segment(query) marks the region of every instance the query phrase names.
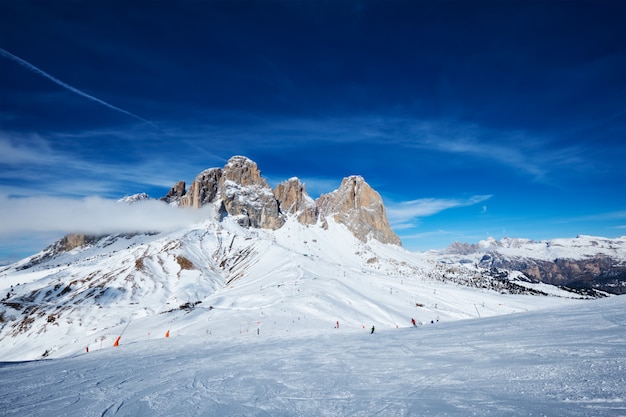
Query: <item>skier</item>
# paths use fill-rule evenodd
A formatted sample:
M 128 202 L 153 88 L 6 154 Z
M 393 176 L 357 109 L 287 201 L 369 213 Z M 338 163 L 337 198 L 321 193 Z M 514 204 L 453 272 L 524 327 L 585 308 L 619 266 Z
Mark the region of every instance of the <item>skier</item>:
M 373 334 L 375 330 L 375 326 L 373 325 L 371 329 L 371 333 L 369 334 Z
M 416 327 L 416 322 L 414 318 L 411 319 L 411 320 L 413 327 Z

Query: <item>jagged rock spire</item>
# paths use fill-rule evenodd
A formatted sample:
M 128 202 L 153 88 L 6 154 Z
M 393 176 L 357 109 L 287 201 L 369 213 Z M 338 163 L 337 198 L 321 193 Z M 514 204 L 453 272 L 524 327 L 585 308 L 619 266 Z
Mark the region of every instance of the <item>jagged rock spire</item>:
M 299 222 L 303 224 L 315 224 L 317 221 L 318 213 L 315 201 L 306 193 L 305 185 L 296 177 L 293 177 L 288 180 L 281 183 L 274 188 L 274 195 L 278 202 L 282 213 L 296 215 Z
M 295 216 L 300 223 L 307 224 L 325 223 L 327 217 L 331 217 L 337 222 L 344 225 L 360 240 L 376 239 L 384 243 L 400 245 L 400 240 L 390 228 L 382 198 L 359 176 L 344 178 L 339 189 L 322 196 L 315 202 L 306 192 L 305 186 L 298 178 L 294 177 L 280 184 L 272 191 L 263 177 L 256 163 L 243 156 L 233 156 L 223 168 L 213 168 L 203 171 L 196 177 L 188 191 L 184 192 L 184 183 L 178 183 L 163 199 L 170 202 L 178 199 L 180 207 L 190 207 L 199 208 L 206 204 L 217 204 L 221 212 L 233 217 L 244 227 L 275 229 L 281 228 L 288 216 Z
M 365 241 L 370 238 L 386 243 L 401 245 L 401 241 L 391 229 L 386 216 L 386 211 L 382 199 L 378 193 L 369 186 L 361 176 L 352 176 L 344 178 L 339 188 L 331 193 L 320 196 L 317 202 L 320 218 L 333 217 L 336 222 L 343 224 L 360 240 Z

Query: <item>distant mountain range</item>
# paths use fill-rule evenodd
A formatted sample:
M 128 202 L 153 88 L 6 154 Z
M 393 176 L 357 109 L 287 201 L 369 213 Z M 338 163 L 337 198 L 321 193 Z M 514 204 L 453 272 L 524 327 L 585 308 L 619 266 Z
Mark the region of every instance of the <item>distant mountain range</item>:
M 37 254 L 0 269 L 0 359 L 17 360 L 72 354 L 90 348 L 110 346 L 118 336 L 137 343 L 156 334 L 188 335 L 209 334 L 221 338 L 254 331 L 277 336 L 302 332 L 323 332 L 334 327 L 357 331 L 376 323 L 382 329 L 409 325 L 411 317 L 422 323 L 490 316 L 540 308 L 626 292 L 626 238 L 608 239 L 585 236 L 538 242 L 520 239 L 488 240 L 475 245 L 455 243 L 443 252 L 412 253 L 404 250 L 388 223 L 381 197 L 359 175 L 345 178 L 338 189 L 313 201 L 298 178 L 291 178 L 271 190 L 254 161 L 236 155 L 222 168 L 211 168 L 199 174 L 188 189 L 181 180 L 160 200 L 179 207 L 209 208 L 206 221 L 173 232 L 133 233 L 98 236 L 68 235 Z M 150 197 L 143 194 L 123 198 L 120 203 L 134 204 Z
M 465 262 L 474 262 L 479 266 L 488 270 L 502 270 L 519 271 L 529 279 L 559 286 L 582 290 L 598 290 L 614 294 L 626 294 L 626 237 L 611 239 L 582 235 L 575 238 L 534 241 L 527 239 L 519 239 L 505 238 L 499 241 L 491 239 L 474 244 L 453 243 L 444 253 L 455 256 L 455 259 Z

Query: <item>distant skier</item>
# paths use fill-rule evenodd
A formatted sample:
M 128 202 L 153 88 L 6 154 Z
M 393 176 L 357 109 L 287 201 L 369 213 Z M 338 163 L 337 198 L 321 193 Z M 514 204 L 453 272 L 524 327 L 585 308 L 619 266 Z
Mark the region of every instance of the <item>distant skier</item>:
M 339 329 L 339 321 L 336 321 L 336 328 Z
M 416 322 L 414 318 L 413 319 L 412 317 L 411 322 L 414 328 L 415 326 L 416 328 Z
M 371 329 L 371 333 L 369 334 L 373 334 L 375 330 L 375 326 L 373 325 Z

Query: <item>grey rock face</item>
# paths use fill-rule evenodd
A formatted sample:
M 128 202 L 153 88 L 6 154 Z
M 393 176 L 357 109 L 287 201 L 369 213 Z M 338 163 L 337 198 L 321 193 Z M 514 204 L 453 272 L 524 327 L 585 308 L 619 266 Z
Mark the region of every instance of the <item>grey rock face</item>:
M 273 192 L 275 197 L 279 203 L 279 206 L 282 213 L 296 215 L 299 222 L 303 224 L 314 224 L 317 222 L 318 214 L 316 203 L 307 193 L 304 184 L 297 178 L 294 177 L 276 186 Z
M 359 240 L 366 241 L 369 237 L 385 243 L 401 245 L 401 241 L 391 229 L 386 216 L 386 211 L 382 199 L 379 194 L 368 185 L 361 176 L 352 176 L 343 179 L 339 189 L 321 196 L 317 201 L 317 205 L 320 217 L 332 216 L 336 222 L 346 225 Z
M 219 183 L 222 175 L 222 170 L 218 168 L 211 168 L 202 172 L 196 177 L 187 193 L 180 199 L 180 207 L 188 207 L 199 208 L 206 204 L 214 202 L 217 196 Z
M 176 205 L 180 205 L 181 200 L 186 193 L 186 183 L 183 181 L 178 181 L 172 188 L 165 196 L 160 199 L 169 204 Z
M 326 217 L 331 217 L 339 223 L 343 224 L 360 240 L 376 239 L 384 243 L 400 245 L 400 240 L 390 227 L 386 215 L 385 207 L 379 194 L 375 191 L 359 176 L 352 176 L 344 179 L 339 189 L 321 196 L 316 202 L 308 196 L 304 184 L 294 177 L 280 184 L 272 191 L 254 161 L 242 156 L 233 156 L 223 168 L 213 168 L 205 170 L 198 175 L 187 192 L 184 191 L 184 183 L 177 183 L 163 200 L 170 202 L 179 199 L 179 206 L 198 208 L 206 204 L 218 204 L 222 212 L 234 217 L 237 222 L 244 227 L 263 228 L 275 230 L 283 226 L 288 216 L 295 216 L 300 223 L 312 225 L 321 220 L 324 225 Z

